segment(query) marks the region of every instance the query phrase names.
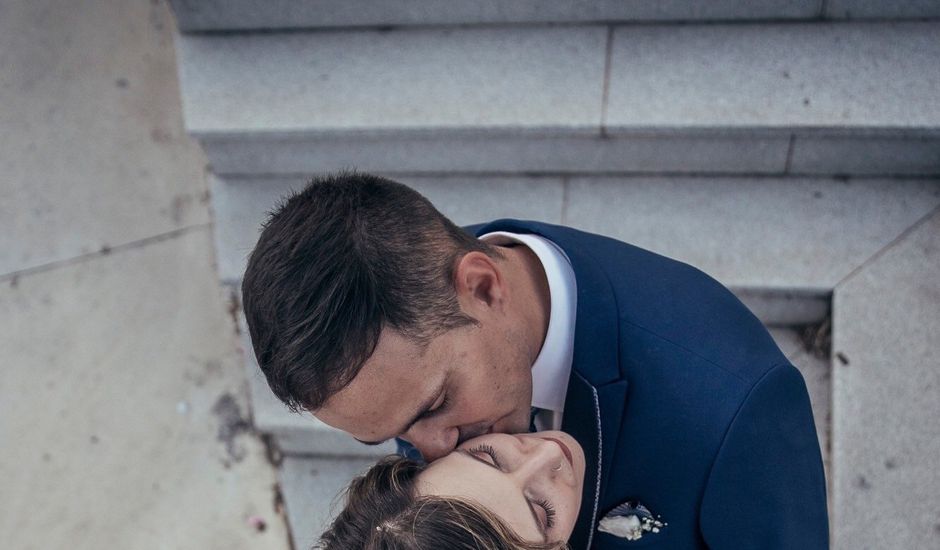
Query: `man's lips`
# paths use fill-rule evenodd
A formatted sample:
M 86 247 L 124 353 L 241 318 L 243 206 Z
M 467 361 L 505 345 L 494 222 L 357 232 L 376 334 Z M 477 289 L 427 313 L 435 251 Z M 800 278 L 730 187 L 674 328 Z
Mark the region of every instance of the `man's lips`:
M 557 439 L 549 437 L 543 437 L 543 439 L 557 443 L 561 449 L 566 459 L 573 468 L 573 460 L 572 455 L 570 450 L 564 443 Z

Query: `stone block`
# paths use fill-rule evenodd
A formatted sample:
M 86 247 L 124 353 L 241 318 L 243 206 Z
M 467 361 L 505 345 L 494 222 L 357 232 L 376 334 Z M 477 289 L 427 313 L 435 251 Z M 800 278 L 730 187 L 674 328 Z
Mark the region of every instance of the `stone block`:
M 5 350 L 0 376 L 0 472 L 3 500 L 0 524 L 5 548 L 217 548 L 283 549 L 288 532 L 274 505 L 275 470 L 267 460 L 264 445 L 250 429 L 243 374 L 230 318 L 211 263 L 212 247 L 209 229 L 202 226 L 167 239 L 1 282 L 0 287 L 0 349 Z M 268 529 L 259 533 L 244 523 L 252 514 L 264 517 Z M 68 9 L 53 10 L 65 18 L 75 15 Z
M 833 308 L 833 519 L 833 546 L 837 549 L 872 548 L 936 548 L 938 537 L 937 511 L 940 507 L 940 471 L 937 466 L 940 455 L 940 389 L 940 284 L 940 213 L 936 210 L 835 288 Z
M 201 137 L 259 132 L 300 132 L 332 138 L 345 132 L 366 136 L 411 130 L 435 133 L 444 130 L 462 133 L 484 130 L 596 133 L 600 122 L 606 28 L 599 26 L 575 27 L 447 29 L 205 35 L 183 35 L 178 41 L 184 114 L 189 131 Z
M 768 327 L 787 327 L 820 323 L 830 312 L 831 293 L 827 289 L 819 288 L 795 288 L 768 287 L 758 288 L 750 287 L 733 286 L 728 287 L 744 305 Z
M 622 128 L 708 128 L 781 130 L 807 128 L 919 130 L 940 127 L 940 102 L 935 101 L 940 84 L 940 22 L 890 22 L 886 23 L 812 24 L 769 24 L 686 26 L 625 26 L 614 29 L 609 95 L 604 125 L 612 131 Z
M 601 21 L 768 19 L 810 18 L 818 16 L 820 0 L 801 0 L 783 3 L 772 0 L 757 0 L 745 3 L 733 0 L 720 0 L 702 3 L 689 0 L 676 0 L 652 2 L 624 2 L 620 0 L 569 1 L 553 0 L 528 0 L 473 2 L 450 0 L 431 2 L 420 0 L 386 0 L 382 2 L 367 0 L 317 0 L 300 2 L 295 0 L 171 0 L 182 31 L 368 26 L 562 23 Z
M 804 350 L 804 346 L 796 329 L 792 327 L 768 327 L 768 331 L 784 355 L 792 361 L 792 358 L 799 354 Z
M 365 472 L 376 461 L 367 459 L 343 458 L 287 457 L 281 465 L 279 476 L 281 490 L 284 500 L 290 526 L 292 541 L 291 548 L 304 549 L 312 548 L 344 503 L 343 493 L 352 478 Z
M 249 257 L 260 235 L 261 225 L 267 218 L 268 211 L 275 207 L 280 198 L 286 196 L 293 190 L 302 190 L 306 180 L 302 177 L 225 179 L 211 174 L 210 177 L 216 245 L 216 260 L 220 279 L 227 284 L 235 284 L 240 282 Z
M 858 136 L 836 135 L 796 135 L 789 170 L 792 174 L 846 174 L 869 175 L 940 175 L 940 136 Z
M 203 173 L 205 159 L 197 144 L 185 133 L 180 115 L 178 82 L 174 64 L 171 15 L 163 3 L 91 1 L 72 11 L 43 2 L 5 3 L 0 8 L 0 106 L 0 166 L 4 167 L 0 195 L 0 275 L 67 260 L 209 221 Z M 114 32 L 102 32 L 102 21 L 112 24 Z
M 827 0 L 826 5 L 825 16 L 829 18 L 863 19 L 867 18 L 878 19 L 921 18 L 940 17 L 940 3 L 936 0 Z
M 497 135 L 485 136 L 441 135 L 435 138 L 407 135 L 362 139 L 345 137 L 314 139 L 251 135 L 236 139 L 202 138 L 202 144 L 217 173 L 235 175 L 258 174 L 289 174 L 334 171 L 352 167 L 366 171 L 393 174 L 447 173 L 514 174 L 604 173 L 615 172 L 745 173 L 782 174 L 785 170 L 789 136 L 758 136 L 686 135 L 675 132 L 662 134 L 622 135 L 615 138 L 601 138 L 597 136 L 517 136 Z
M 747 289 L 777 289 L 809 292 L 811 296 L 825 295 L 845 276 L 884 247 L 940 203 L 940 180 L 783 178 L 704 178 L 639 176 L 615 178 L 571 178 L 568 190 L 565 217 L 566 224 L 616 238 L 695 265 L 731 288 Z

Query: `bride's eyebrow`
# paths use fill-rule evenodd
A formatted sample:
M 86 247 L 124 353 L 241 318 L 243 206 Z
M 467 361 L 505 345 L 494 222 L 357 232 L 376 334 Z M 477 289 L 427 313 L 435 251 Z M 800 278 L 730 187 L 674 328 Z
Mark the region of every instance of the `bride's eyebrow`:
M 548 537 L 546 528 L 539 519 L 538 515 L 532 502 L 530 499 L 523 496 L 531 514 L 537 530 L 541 535 L 543 539 L 543 542 L 548 542 Z M 459 456 L 465 456 L 496 470 L 502 471 L 499 467 L 476 456 L 465 449 L 456 449 Z

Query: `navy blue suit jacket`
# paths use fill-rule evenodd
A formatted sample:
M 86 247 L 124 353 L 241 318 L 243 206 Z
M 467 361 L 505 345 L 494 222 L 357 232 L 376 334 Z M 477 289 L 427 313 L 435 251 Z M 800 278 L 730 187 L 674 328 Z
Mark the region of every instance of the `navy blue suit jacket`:
M 723 286 L 696 268 L 615 240 L 555 225 L 515 220 L 500 220 L 467 229 L 478 236 L 493 231 L 539 234 L 561 247 L 570 258 L 577 281 L 577 311 L 573 361 L 562 427 L 582 444 L 588 461 L 580 517 L 570 542 L 572 550 L 636 548 L 784 549 L 814 550 L 828 547 L 828 524 L 824 473 L 808 395 L 801 375 L 787 360 L 758 319 Z M 608 511 L 627 500 L 638 500 L 668 524 L 661 532 L 631 542 L 596 530 L 597 523 Z

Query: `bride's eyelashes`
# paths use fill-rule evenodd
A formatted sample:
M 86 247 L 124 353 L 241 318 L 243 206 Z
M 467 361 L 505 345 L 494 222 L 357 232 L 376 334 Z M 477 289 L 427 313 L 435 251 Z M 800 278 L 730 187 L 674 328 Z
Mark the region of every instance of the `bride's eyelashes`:
M 554 525 L 556 512 L 554 507 L 548 500 L 541 498 L 536 498 L 531 501 L 543 509 L 545 514 L 544 528 L 549 531 Z M 467 450 L 472 454 L 482 453 L 488 455 L 497 469 L 504 470 L 501 466 L 498 455 L 494 448 L 490 445 L 485 444 L 480 444 Z
M 501 470 L 504 470 L 501 465 L 499 458 L 495 450 L 492 446 L 485 444 L 481 444 L 469 449 L 469 453 L 484 453 L 489 456 L 492 461 L 494 466 Z
M 537 504 L 545 510 L 546 517 L 545 524 L 546 529 L 551 529 L 555 523 L 554 519 L 556 514 L 554 506 L 548 501 L 544 499 L 535 499 L 535 503 Z

